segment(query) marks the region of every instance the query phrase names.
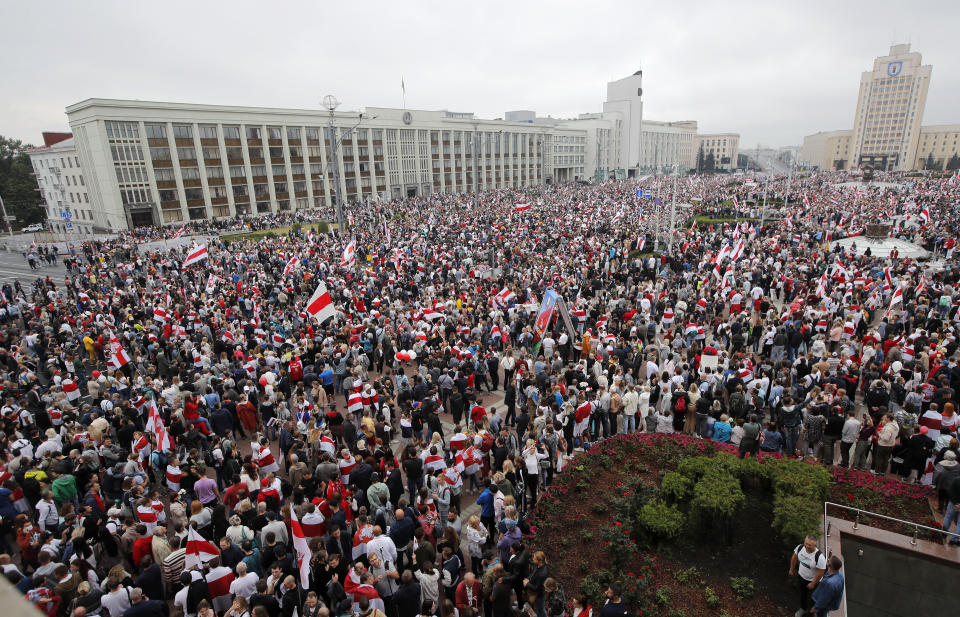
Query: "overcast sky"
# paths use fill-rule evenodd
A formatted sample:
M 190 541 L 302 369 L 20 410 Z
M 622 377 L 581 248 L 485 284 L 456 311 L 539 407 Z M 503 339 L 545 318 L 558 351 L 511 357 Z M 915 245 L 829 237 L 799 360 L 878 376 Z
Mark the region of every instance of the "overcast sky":
M 567 117 L 602 109 L 606 82 L 643 69 L 644 118 L 658 120 L 698 120 L 701 132 L 740 132 L 743 146 L 800 144 L 805 133 L 851 128 L 860 74 L 894 42 L 909 42 L 933 68 L 924 124 L 960 123 L 960 46 L 957 42 L 960 2 L 935 0 L 916 5 L 887 1 L 729 2 L 551 1 L 543 2 L 375 0 L 344 2 L 169 0 L 162 3 L 87 0 L 83 2 L 10 0 L 0 3 L 0 23 L 4 24 L 4 53 L 0 55 L 0 134 L 37 144 L 42 130 L 67 130 L 65 106 L 92 97 L 303 108 L 317 108 L 324 94 L 335 94 L 347 109 L 402 106 L 401 78 L 406 82 L 407 108 L 471 111 L 488 118 L 501 117 L 506 110 L 533 109 L 543 116 Z

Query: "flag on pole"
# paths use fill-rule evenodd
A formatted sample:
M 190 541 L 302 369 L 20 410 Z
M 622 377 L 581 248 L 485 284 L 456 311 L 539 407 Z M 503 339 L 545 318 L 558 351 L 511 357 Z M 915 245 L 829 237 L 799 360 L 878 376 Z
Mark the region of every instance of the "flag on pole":
M 294 269 L 300 266 L 300 260 L 298 256 L 294 255 L 287 263 L 284 269 L 283 273 L 283 277 L 285 277 Z
M 193 249 L 189 252 L 183 262 L 183 268 L 187 267 L 193 264 L 207 259 L 207 249 L 206 245 L 195 245 Z
M 930 217 L 929 209 L 927 208 L 923 208 L 920 213 L 920 217 L 923 221 L 923 225 L 927 225 L 929 223 Z
M 110 363 L 115 367 L 120 368 L 130 362 L 130 358 L 126 351 L 114 334 L 112 335 L 110 341 Z
M 305 310 L 313 317 L 317 319 L 321 323 L 327 319 L 335 316 L 336 312 L 332 304 L 331 298 L 323 281 L 320 281 L 319 285 L 313 295 L 308 302 Z
M 506 308 L 511 303 L 516 301 L 516 295 L 507 287 L 505 287 L 494 296 L 493 305 L 498 308 Z
M 342 255 L 341 262 L 341 266 L 353 266 L 356 262 L 356 242 L 355 238 L 351 238 L 351 239 L 344 249 Z
M 177 231 L 173 237 L 175 239 L 185 235 L 186 231 L 186 223 L 184 223 L 184 225 Z
M 519 203 L 515 204 L 514 211 L 525 211 L 531 209 L 531 205 L 528 201 L 523 203 Z
M 188 531 L 185 553 L 184 569 L 188 570 L 200 566 L 201 562 L 205 563 L 219 557 L 220 553 L 216 546 L 212 543 L 206 540 L 191 526 Z
M 303 529 L 298 519 L 295 511 L 291 507 L 291 530 L 293 538 L 293 544 L 295 551 L 295 555 L 300 576 L 301 589 L 307 589 L 309 585 L 309 581 L 311 554 Z
M 635 250 L 638 251 L 642 251 L 644 247 L 645 243 L 645 236 L 640 236 L 637 240 Z

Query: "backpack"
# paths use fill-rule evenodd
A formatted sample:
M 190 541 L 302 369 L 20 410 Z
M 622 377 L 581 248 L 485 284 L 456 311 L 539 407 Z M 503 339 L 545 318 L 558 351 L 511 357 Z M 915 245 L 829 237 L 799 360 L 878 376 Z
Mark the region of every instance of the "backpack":
M 686 399 L 682 396 L 677 399 L 674 410 L 682 413 L 686 411 Z

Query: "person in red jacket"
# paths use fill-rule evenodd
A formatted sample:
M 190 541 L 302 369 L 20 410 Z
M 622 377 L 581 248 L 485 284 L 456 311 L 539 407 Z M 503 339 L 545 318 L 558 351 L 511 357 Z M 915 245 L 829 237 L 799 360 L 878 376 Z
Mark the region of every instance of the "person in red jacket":
M 211 435 L 211 430 L 208 419 L 200 415 L 199 410 L 199 399 L 194 395 L 190 395 L 184 405 L 184 417 L 189 424 L 194 425 L 200 425 L 201 432 L 205 435 Z
M 462 582 L 456 587 L 455 594 L 455 602 L 457 610 L 461 612 L 468 607 L 472 609 L 475 615 L 480 614 L 482 591 L 481 585 L 472 572 L 466 573 Z

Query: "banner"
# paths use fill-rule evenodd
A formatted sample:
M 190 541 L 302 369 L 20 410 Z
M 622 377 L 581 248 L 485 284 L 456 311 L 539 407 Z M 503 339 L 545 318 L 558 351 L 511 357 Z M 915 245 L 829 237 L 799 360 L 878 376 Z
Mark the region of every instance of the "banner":
M 548 288 L 545 293 L 537 317 L 534 332 L 535 341 L 538 342 L 543 339 L 548 327 L 559 298 L 559 296 L 553 288 Z

